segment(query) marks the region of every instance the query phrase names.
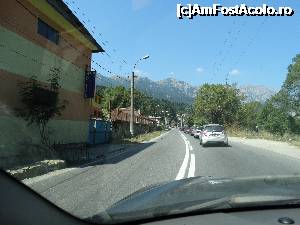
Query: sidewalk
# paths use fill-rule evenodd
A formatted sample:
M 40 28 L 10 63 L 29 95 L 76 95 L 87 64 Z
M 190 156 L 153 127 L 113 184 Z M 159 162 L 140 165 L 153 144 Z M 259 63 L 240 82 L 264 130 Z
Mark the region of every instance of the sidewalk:
M 300 148 L 297 147 L 290 144 L 286 142 L 276 141 L 261 139 L 251 139 L 236 137 L 229 137 L 229 142 L 234 142 L 243 144 L 271 151 L 280 154 L 295 158 L 300 160 Z
M 126 152 L 127 151 L 134 150 L 134 148 L 130 148 L 130 147 L 139 145 L 140 144 L 145 144 L 158 141 L 161 138 L 167 134 L 169 132 L 166 132 L 148 141 L 146 141 L 139 143 L 114 144 L 106 144 L 90 147 L 88 148 L 88 152 L 87 157 L 83 161 L 79 161 L 76 163 L 72 163 L 68 165 L 66 165 L 62 168 L 42 173 L 38 175 L 34 174 L 34 176 L 30 176 L 30 174 L 23 174 L 21 179 L 23 179 L 23 182 L 28 183 L 34 182 L 38 180 L 57 175 L 62 174 L 79 167 L 86 167 L 103 161 L 112 159 L 113 158 Z M 16 175 L 16 170 L 14 175 Z
M 97 161 L 105 160 L 109 157 L 113 157 L 116 155 L 120 154 L 125 151 L 129 144 L 105 144 L 87 148 L 88 155 L 87 153 L 88 157 L 81 160 L 77 162 L 68 163 L 64 160 L 59 159 L 55 159 L 45 160 L 28 165 L 21 166 L 15 169 L 6 170 L 8 173 L 20 180 L 26 179 L 50 173 L 53 173 L 53 171 L 61 170 L 65 170 L 67 168 L 71 168 L 75 166 L 88 165 Z

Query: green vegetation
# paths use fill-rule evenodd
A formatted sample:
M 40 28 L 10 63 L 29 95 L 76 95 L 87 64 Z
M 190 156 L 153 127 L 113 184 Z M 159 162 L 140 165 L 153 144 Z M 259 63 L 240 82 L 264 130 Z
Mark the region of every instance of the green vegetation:
M 142 114 L 146 116 L 160 116 L 163 122 L 166 116 L 171 123 L 178 123 L 179 119 L 178 114 L 185 114 L 184 118 L 185 124 L 191 126 L 195 124 L 200 125 L 208 123 L 218 123 L 223 124 L 228 128 L 232 130 L 238 130 L 242 133 L 247 133 L 246 136 L 259 137 L 281 140 L 286 140 L 293 139 L 296 143 L 300 134 L 300 55 L 296 55 L 288 69 L 288 74 L 279 92 L 264 103 L 258 102 L 247 102 L 245 98 L 240 92 L 236 85 L 210 84 L 204 84 L 198 91 L 193 106 L 181 103 L 173 103 L 166 100 L 159 99 L 155 99 L 137 90 L 135 93 L 135 109 L 140 109 Z M 128 107 L 130 104 L 130 90 L 120 87 L 109 88 L 107 87 L 98 87 L 97 92 L 102 98 L 102 105 L 105 116 L 109 115 L 109 112 L 118 107 Z
M 41 140 L 41 144 L 49 149 L 52 149 L 52 144 L 50 140 L 49 136 L 51 132 L 47 126 L 48 122 L 53 118 L 62 114 L 60 113 L 66 108 L 67 101 L 60 101 L 59 96 L 60 85 L 59 84 L 61 74 L 60 70 L 56 68 L 51 68 L 49 75 L 48 84 L 43 84 L 37 81 L 36 76 L 32 76 L 30 80 L 26 82 L 19 82 L 19 93 L 21 100 L 22 104 L 21 108 L 16 109 L 17 115 L 22 118 L 26 121 L 28 126 L 34 126 L 38 127 Z
M 256 102 L 245 102 L 245 98 L 234 85 L 210 84 L 203 85 L 198 91 L 193 108 L 193 116 L 189 119 L 188 123 L 196 124 L 215 123 L 224 124 L 233 134 L 246 137 L 255 137 L 276 140 L 292 141 L 299 145 L 300 125 L 300 55 L 297 55 L 293 60 L 291 65 L 288 68 L 288 74 L 279 92 L 264 103 Z
M 152 139 L 159 136 L 165 132 L 166 131 L 161 130 L 159 131 L 155 131 L 143 134 L 141 134 L 131 138 L 127 138 L 123 139 L 113 140 L 112 144 L 129 144 L 140 143 L 151 140 Z
M 170 123 L 177 123 L 178 121 L 177 114 L 181 114 L 185 112 L 189 105 L 188 104 L 171 102 L 163 99 L 156 99 L 137 90 L 135 90 L 134 100 L 134 104 L 135 110 L 140 110 L 142 115 L 147 116 L 153 116 L 160 117 L 163 122 L 166 116 Z M 121 86 L 111 87 L 97 86 L 97 93 L 101 98 L 101 105 L 103 109 L 103 117 L 109 118 L 109 112 L 110 112 L 119 107 L 121 108 L 130 107 L 130 89 L 127 89 Z
M 194 117 L 197 122 L 205 123 L 209 123 L 232 124 L 235 120 L 238 111 L 241 104 L 241 97 L 239 97 L 239 93 L 237 89 L 232 86 L 217 84 L 205 84 L 198 90 L 194 105 Z
M 135 137 L 128 139 L 127 140 L 127 141 L 135 143 L 141 143 L 147 141 L 149 141 L 154 138 L 159 136 L 165 132 L 163 131 L 155 131 L 148 133 L 139 135 Z

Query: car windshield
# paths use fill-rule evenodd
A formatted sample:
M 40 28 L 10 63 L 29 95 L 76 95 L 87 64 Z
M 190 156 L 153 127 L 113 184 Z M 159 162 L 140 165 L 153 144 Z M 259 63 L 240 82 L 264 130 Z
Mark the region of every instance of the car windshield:
M 223 126 L 215 125 L 211 126 L 206 126 L 204 130 L 208 132 L 220 132 L 224 131 L 224 130 Z
M 300 188 L 296 185 L 300 170 L 300 3 L 294 0 L 262 1 L 257 0 L 199 1 L 119 0 L 0 0 L 0 169 L 4 171 L 63 210 L 77 217 L 99 223 L 131 222 L 146 217 L 156 218 L 174 213 L 185 213 L 193 209 L 200 209 L 216 200 L 228 205 L 224 200 L 236 201 L 237 196 L 256 198 L 253 204 L 265 204 L 263 196 L 271 196 L 275 204 L 279 197 L 286 202 L 300 193 Z

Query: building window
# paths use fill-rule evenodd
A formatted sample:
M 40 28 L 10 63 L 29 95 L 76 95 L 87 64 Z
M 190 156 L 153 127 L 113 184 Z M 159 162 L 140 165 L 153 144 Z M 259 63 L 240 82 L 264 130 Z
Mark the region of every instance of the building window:
M 49 25 L 40 19 L 38 19 L 38 27 L 37 31 L 38 33 L 46 38 L 56 44 L 58 44 L 59 40 L 59 32 Z

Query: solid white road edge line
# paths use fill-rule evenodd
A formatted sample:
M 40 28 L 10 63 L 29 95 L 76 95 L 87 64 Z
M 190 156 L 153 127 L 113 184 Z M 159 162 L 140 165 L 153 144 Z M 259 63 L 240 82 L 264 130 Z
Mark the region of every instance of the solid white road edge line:
M 195 154 L 191 154 L 190 165 L 188 173 L 188 178 L 193 177 L 194 177 L 195 173 Z
M 184 178 L 186 169 L 187 169 L 187 167 L 189 159 L 189 145 L 187 141 L 185 141 L 187 140 L 183 138 L 184 141 L 186 146 L 185 152 L 185 156 L 181 166 L 177 175 L 175 179 L 175 180 L 179 180 Z

